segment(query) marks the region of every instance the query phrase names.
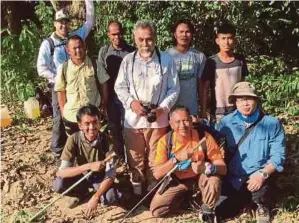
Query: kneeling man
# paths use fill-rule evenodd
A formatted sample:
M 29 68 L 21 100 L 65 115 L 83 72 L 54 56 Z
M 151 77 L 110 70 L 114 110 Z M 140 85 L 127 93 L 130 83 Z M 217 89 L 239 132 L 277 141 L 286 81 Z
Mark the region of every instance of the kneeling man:
M 101 202 L 104 204 L 111 204 L 115 202 L 120 195 L 118 191 L 112 187 L 116 174 L 116 170 L 113 162 L 104 163 L 104 160 L 108 151 L 112 151 L 109 148 L 108 140 L 105 135 L 99 132 L 100 126 L 100 113 L 97 107 L 89 104 L 80 108 L 77 114 L 77 119 L 80 130 L 69 137 L 61 156 L 61 164 L 54 181 L 54 191 L 60 193 L 68 189 L 73 184 L 79 180 L 85 174 L 89 171 L 93 171 L 92 175 L 73 189 L 69 195 L 75 197 L 79 202 L 79 197 L 81 198 L 88 193 L 90 187 L 95 188 L 96 192 L 87 203 L 86 212 L 87 216 L 91 215 L 96 208 L 98 203 Z
M 257 223 L 266 223 L 270 222 L 270 213 L 269 208 L 272 202 L 273 193 L 270 192 L 269 178 L 272 178 L 274 172 L 283 170 L 283 165 L 285 158 L 285 138 L 283 128 L 279 120 L 269 115 L 264 114 L 259 105 L 259 99 L 255 92 L 254 87 L 248 82 L 239 82 L 233 87 L 232 92 L 228 99 L 231 103 L 235 103 L 237 110 L 223 118 L 215 127 L 226 136 L 229 155 L 230 159 L 228 163 L 228 173 L 223 183 L 223 189 L 222 194 L 226 198 L 215 211 L 223 218 L 229 218 L 238 213 L 238 211 L 249 204 L 256 209 L 255 214 Z
M 217 144 L 212 136 L 204 131 L 201 136 L 197 130 L 192 128 L 192 121 L 189 110 L 182 106 L 177 106 L 172 110 L 170 117 L 170 122 L 173 132 L 164 136 L 158 141 L 157 152 L 155 159 L 154 176 L 159 180 L 178 164 L 178 167 L 174 173 L 173 179 L 163 193 L 158 190 L 153 199 L 150 208 L 153 216 L 160 217 L 177 210 L 183 201 L 187 191 L 192 190 L 194 185 L 198 186 L 202 194 L 202 201 L 203 219 L 207 222 L 214 222 L 214 210 L 215 204 L 220 195 L 220 188 L 221 184 L 219 175 L 226 175 L 226 167 L 221 153 Z M 199 145 L 199 143 L 205 136 L 205 140 Z

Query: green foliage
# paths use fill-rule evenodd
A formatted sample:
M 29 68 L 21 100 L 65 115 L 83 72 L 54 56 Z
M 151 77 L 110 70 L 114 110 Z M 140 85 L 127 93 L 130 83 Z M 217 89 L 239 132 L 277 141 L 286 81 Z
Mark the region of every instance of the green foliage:
M 6 36 L 2 38 L 1 68 L 2 72 L 1 91 L 1 95 L 12 100 L 18 99 L 24 101 L 29 97 L 34 96 L 34 92 L 35 86 L 34 82 L 36 78 L 36 59 L 37 51 L 39 43 L 39 39 L 37 35 L 37 28 L 35 24 L 30 22 L 28 25 L 23 25 L 23 28 L 19 36 L 11 34 L 7 29 L 2 31 L 2 35 L 6 33 Z
M 280 58 L 270 58 L 265 56 L 261 56 L 257 58 L 250 58 L 253 63 L 249 65 L 250 75 L 247 80 L 253 83 L 260 97 L 263 104 L 263 108 L 269 113 L 275 115 L 284 114 L 287 116 L 295 117 L 299 117 L 299 70 L 297 69 L 287 72 L 286 70 L 286 66 Z

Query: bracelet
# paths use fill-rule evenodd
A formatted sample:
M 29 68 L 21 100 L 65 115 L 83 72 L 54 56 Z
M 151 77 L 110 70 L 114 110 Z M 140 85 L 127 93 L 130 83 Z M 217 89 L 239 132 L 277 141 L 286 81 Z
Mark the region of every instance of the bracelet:
M 216 174 L 217 171 L 216 166 L 209 162 L 205 162 L 205 170 L 204 174 L 208 176 Z

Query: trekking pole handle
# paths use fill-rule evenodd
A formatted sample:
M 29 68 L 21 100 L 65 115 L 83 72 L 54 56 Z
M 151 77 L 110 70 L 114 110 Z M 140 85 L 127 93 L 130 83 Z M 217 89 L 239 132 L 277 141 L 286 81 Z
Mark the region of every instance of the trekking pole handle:
M 90 176 L 93 172 L 91 171 L 85 175 L 78 181 L 75 183 L 69 188 L 61 194 L 56 198 L 49 204 L 46 206 L 32 217 L 30 218 L 29 222 L 31 222 L 35 219 L 49 207 L 53 204 L 63 196 L 70 191 L 84 180 Z M 105 163 L 109 161 L 109 160 L 116 156 L 115 152 L 114 152 L 109 155 L 102 161 Z

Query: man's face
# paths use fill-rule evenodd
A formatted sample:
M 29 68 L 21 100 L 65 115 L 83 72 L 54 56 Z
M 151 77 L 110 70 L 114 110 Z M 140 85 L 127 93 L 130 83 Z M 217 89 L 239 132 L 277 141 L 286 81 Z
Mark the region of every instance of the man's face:
M 134 37 L 135 42 L 139 53 L 142 58 L 150 58 L 155 49 L 155 37 L 151 30 L 147 28 L 140 28 L 136 30 Z
M 187 47 L 189 47 L 191 43 L 193 37 L 190 29 L 188 25 L 183 23 L 182 23 L 177 26 L 177 27 L 174 34 L 175 40 L 176 38 L 177 45 Z
M 239 96 L 237 97 L 236 98 L 236 106 L 238 110 L 242 115 L 247 116 L 248 116 L 254 112 L 256 108 L 257 104 L 257 99 L 253 97 L 243 96 Z
M 74 39 L 69 41 L 67 47 L 67 51 L 70 56 L 71 59 L 74 60 L 84 60 L 86 55 L 86 49 L 84 43 L 78 39 Z
M 65 19 L 61 19 L 63 20 L 55 21 L 54 24 L 56 30 L 56 34 L 59 36 L 63 37 L 67 37 L 69 30 L 69 20 Z
M 170 124 L 172 128 L 179 136 L 186 137 L 190 136 L 191 132 L 192 124 L 191 117 L 186 111 L 182 110 L 178 110 L 171 115 Z
M 233 50 L 234 49 L 235 41 L 235 37 L 231 34 L 223 34 L 219 33 L 221 34 L 217 34 L 216 43 L 219 46 L 220 50 L 220 51 L 224 52 L 228 52 Z
M 114 23 L 110 24 L 110 25 L 108 29 L 109 31 L 107 35 L 111 42 L 113 46 L 117 48 L 120 47 L 121 44 L 123 40 L 122 31 L 118 24 Z
M 98 117 L 97 116 L 83 115 L 81 119 L 81 122 L 78 123 L 78 125 L 80 129 L 84 134 L 87 140 L 91 142 L 92 141 L 94 141 L 97 137 L 100 127 L 100 122 Z

